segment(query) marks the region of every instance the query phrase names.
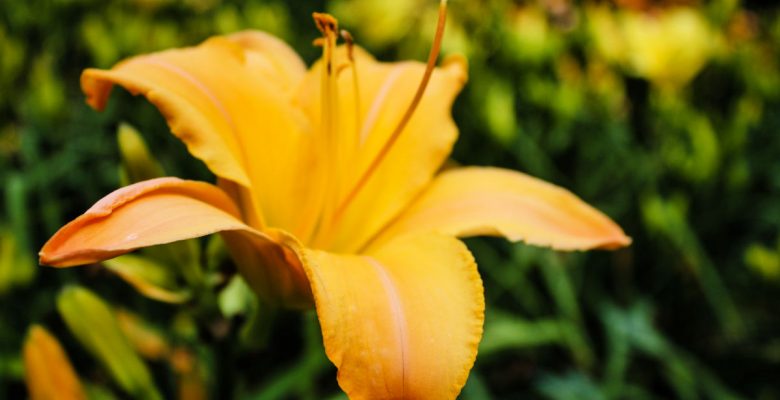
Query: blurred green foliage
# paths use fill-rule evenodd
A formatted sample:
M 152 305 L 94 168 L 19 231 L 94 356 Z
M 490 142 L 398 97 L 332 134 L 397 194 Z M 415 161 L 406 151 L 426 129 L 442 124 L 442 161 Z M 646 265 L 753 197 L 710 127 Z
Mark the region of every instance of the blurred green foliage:
M 465 164 L 498 165 L 520 170 L 567 187 L 615 219 L 635 239 L 632 247 L 613 253 L 563 254 L 490 239 L 469 239 L 486 284 L 487 320 L 477 363 L 461 396 L 465 399 L 537 397 L 553 399 L 780 398 L 780 320 L 777 309 L 780 284 L 780 7 L 734 0 L 656 2 L 635 0 L 575 4 L 567 0 L 452 0 L 443 52 L 465 54 L 470 63 L 470 82 L 452 110 L 461 132 L 454 159 Z M 82 68 L 107 67 L 130 55 L 197 43 L 212 35 L 250 28 L 262 29 L 284 38 L 311 63 L 319 53 L 310 43 L 317 35 L 310 18 L 312 11 L 331 10 L 362 45 L 383 60 L 424 59 L 434 30 L 436 1 L 335 0 L 327 2 L 180 0 L 32 0 L 0 2 L 0 331 L 0 399 L 25 397 L 20 349 L 29 324 L 44 324 L 61 340 L 92 398 L 119 398 L 126 395 L 192 398 L 194 392 L 217 398 L 343 398 L 322 348 L 315 316 L 269 310 L 232 273 L 219 238 L 156 248 L 99 266 L 70 270 L 34 267 L 33 254 L 57 228 L 119 185 L 163 173 L 207 181 L 214 177 L 171 136 L 155 108 L 124 93 L 116 93 L 105 114 L 88 109 L 78 87 Z M 142 322 L 115 323 L 84 307 L 111 314 L 110 308 L 130 309 Z M 121 343 L 110 347 L 132 362 L 114 365 L 99 340 Z M 164 343 L 165 351 L 149 356 L 148 341 Z M 108 333 L 96 342 L 84 338 L 103 330 Z M 89 323 L 72 315 L 91 315 L 95 323 Z M 139 131 L 120 124 L 130 120 Z

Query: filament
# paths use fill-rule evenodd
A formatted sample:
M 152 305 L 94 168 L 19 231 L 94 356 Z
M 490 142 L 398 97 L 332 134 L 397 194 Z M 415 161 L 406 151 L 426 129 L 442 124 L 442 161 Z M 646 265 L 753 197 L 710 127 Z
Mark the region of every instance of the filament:
M 359 81 L 356 60 L 354 56 L 354 40 L 352 35 L 346 30 L 341 29 L 340 34 L 345 43 L 347 51 L 347 57 L 352 69 L 353 93 L 355 104 L 355 127 L 356 143 L 359 143 L 362 110 L 360 96 Z
M 314 13 L 313 17 L 317 27 L 324 35 L 313 43 L 323 46 L 323 57 L 324 67 L 322 73 L 321 94 L 320 127 L 322 131 L 321 137 L 324 141 L 324 146 L 332 161 L 328 163 L 330 170 L 325 175 L 327 179 L 323 205 L 325 215 L 336 207 L 340 194 L 340 182 L 339 177 L 343 175 L 343 151 L 338 140 L 338 111 L 337 72 L 335 62 L 338 25 L 337 20 L 329 14 L 321 13 Z

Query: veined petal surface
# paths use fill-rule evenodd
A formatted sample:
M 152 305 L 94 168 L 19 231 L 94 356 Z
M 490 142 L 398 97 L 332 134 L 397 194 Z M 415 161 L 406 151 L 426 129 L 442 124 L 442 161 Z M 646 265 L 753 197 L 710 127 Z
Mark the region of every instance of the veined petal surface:
M 118 189 L 99 201 L 83 214 L 60 229 L 40 250 L 40 260 L 42 264 L 63 267 L 101 261 L 139 248 L 203 236 L 225 230 L 240 230 L 248 228 L 237 218 L 239 212 L 229 197 L 217 187 L 206 183 L 168 177 L 144 181 Z
M 484 319 L 484 301 L 482 284 L 472 256 L 461 242 L 449 236 L 425 235 L 395 241 L 366 255 L 338 255 L 321 251 L 305 250 L 304 267 L 311 283 L 327 356 L 338 368 L 338 382 L 351 399 L 454 399 L 464 384 L 475 359 Z
M 271 219 L 267 223 L 273 226 L 289 226 L 296 217 L 287 199 L 303 196 L 307 188 L 301 181 L 299 174 L 309 168 L 309 121 L 292 103 L 291 92 L 303 75 L 302 62 L 282 41 L 258 32 L 242 32 L 228 37 L 214 37 L 195 47 L 171 50 L 131 58 L 118 64 L 110 70 L 87 69 L 82 76 L 82 88 L 88 97 L 88 103 L 99 110 L 104 108 L 113 85 L 118 84 L 133 93 L 143 95 L 161 111 L 173 133 L 186 143 L 191 154 L 204 161 L 217 176 L 239 183 L 253 194 L 252 203 L 258 210 L 257 215 Z
M 238 44 L 246 51 L 250 63 L 262 74 L 276 83 L 281 85 L 287 94 L 291 97 L 306 74 L 306 66 L 297 53 L 284 42 L 270 34 L 260 31 L 247 30 L 231 34 L 225 37 L 231 41 Z
M 167 177 L 145 181 L 119 189 L 102 199 L 82 215 L 63 227 L 45 244 L 40 253 L 41 264 L 64 267 L 101 261 L 139 248 L 199 237 L 218 232 L 223 233 L 239 268 L 255 291 L 270 301 L 294 305 L 310 304 L 310 290 L 300 263 L 290 249 L 283 249 L 271 235 L 278 235 L 273 231 L 262 233 L 244 224 L 239 218 L 239 211 L 230 198 L 219 188 L 210 184 Z
M 547 246 L 560 250 L 584 250 L 596 248 L 615 248 L 628 245 L 631 241 L 618 226 L 606 216 L 587 204 L 567 190 L 519 172 L 497 168 L 483 167 L 466 167 L 449 170 L 440 174 L 419 198 L 381 233 L 372 246 L 379 245 L 398 236 L 428 232 L 436 232 L 463 237 L 484 235 L 505 237 L 513 241 L 523 241 L 532 245 Z

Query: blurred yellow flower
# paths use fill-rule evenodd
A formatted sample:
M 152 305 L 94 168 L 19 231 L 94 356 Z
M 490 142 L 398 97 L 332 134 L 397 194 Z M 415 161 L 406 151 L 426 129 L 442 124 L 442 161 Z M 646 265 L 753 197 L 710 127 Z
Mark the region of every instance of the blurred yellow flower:
M 544 61 L 560 52 L 564 45 L 559 31 L 550 25 L 547 15 L 541 7 L 532 5 L 513 8 L 507 16 L 511 34 L 508 41 L 512 53 L 519 59 L 536 63 Z
M 329 3 L 329 11 L 337 15 L 350 26 L 359 27 L 362 34 L 362 38 L 368 45 L 377 46 L 382 46 L 396 42 L 409 32 L 413 27 L 408 21 L 420 12 L 421 6 L 427 8 L 418 1 L 412 0 L 397 0 L 392 2 L 383 0 L 337 0 Z
M 462 58 L 451 58 L 435 69 L 447 10 L 442 1 L 435 41 L 427 64 L 412 62 L 382 63 L 352 44 L 351 35 L 339 30 L 334 17 L 315 13 L 324 55 L 308 72 L 296 54 L 281 41 L 263 32 L 244 32 L 210 39 L 199 46 L 131 58 L 108 70 L 86 70 L 81 81 L 91 106 L 103 110 L 114 83 L 145 97 L 160 109 L 173 132 L 219 177 L 218 186 L 173 178 L 154 179 L 121 188 L 100 201 L 53 236 L 40 252 L 42 264 L 65 266 L 97 262 L 143 247 L 221 232 L 242 275 L 260 296 L 287 307 L 316 307 L 327 355 L 339 369 L 338 381 L 351 398 L 455 398 L 466 381 L 481 339 L 484 309 L 483 287 L 472 256 L 456 237 L 495 235 L 565 250 L 621 247 L 630 241 L 613 221 L 564 190 L 515 171 L 483 167 L 458 168 L 439 172 L 458 134 L 450 113 L 451 104 L 466 80 L 466 64 Z M 340 35 L 348 45 L 336 47 Z
M 615 12 L 604 6 L 595 6 L 587 9 L 590 30 L 597 52 L 612 62 L 621 65 L 630 73 L 649 80 L 658 86 L 675 88 L 684 86 L 697 74 L 716 53 L 720 45 L 720 34 L 710 26 L 705 17 L 695 9 L 687 7 L 679 7 L 657 10 L 653 13 L 623 9 Z

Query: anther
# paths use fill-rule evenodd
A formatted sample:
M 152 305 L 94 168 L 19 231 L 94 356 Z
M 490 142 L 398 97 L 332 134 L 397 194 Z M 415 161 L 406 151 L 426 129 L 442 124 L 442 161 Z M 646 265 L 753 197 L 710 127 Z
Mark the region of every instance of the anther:
M 336 19 L 332 15 L 325 13 L 318 13 L 313 13 L 313 18 L 317 27 L 323 34 L 327 36 L 336 32 L 338 24 Z

